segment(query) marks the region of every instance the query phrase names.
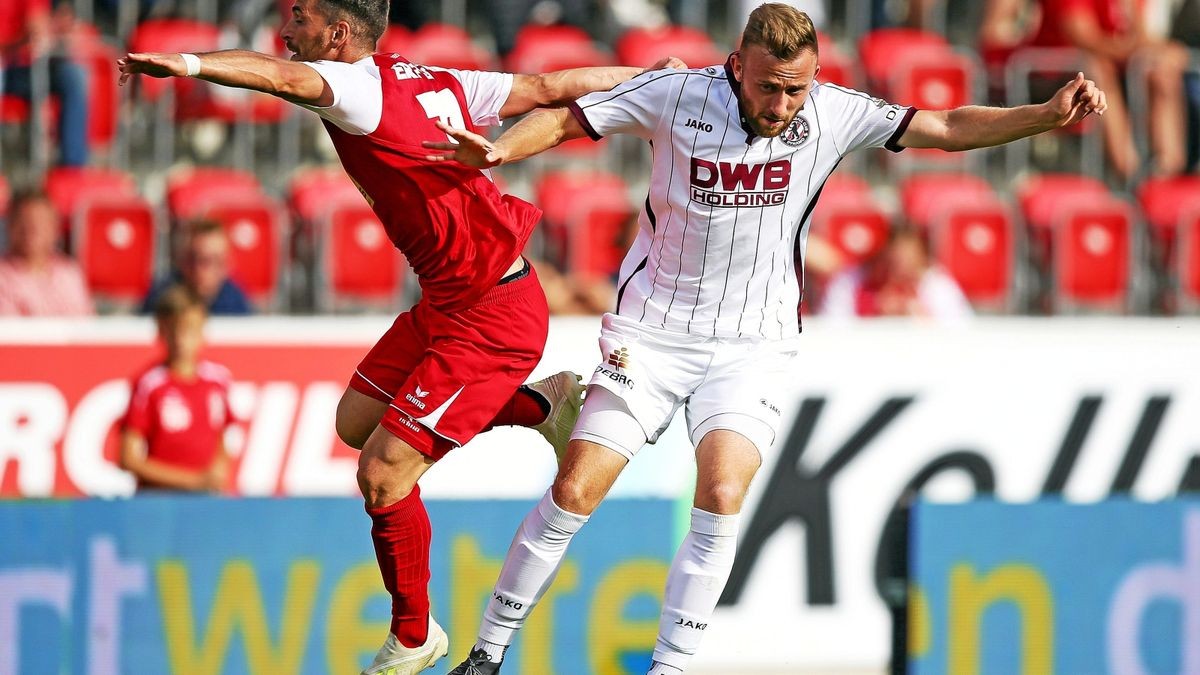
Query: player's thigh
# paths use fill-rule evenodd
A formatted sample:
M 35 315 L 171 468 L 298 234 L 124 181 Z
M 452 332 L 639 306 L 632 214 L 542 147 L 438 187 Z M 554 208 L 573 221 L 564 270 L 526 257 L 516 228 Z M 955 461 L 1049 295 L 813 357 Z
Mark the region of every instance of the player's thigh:
M 388 403 L 362 393 L 349 385 L 338 402 L 335 425 L 337 433 L 342 441 L 353 448 L 361 450 L 378 425 L 388 407 Z
M 694 506 L 711 513 L 734 514 L 739 512 L 750 484 L 761 464 L 761 455 L 754 441 L 741 433 L 730 429 L 716 428 L 704 434 L 696 448 L 697 476 Z M 752 424 L 752 420 L 742 420 L 740 424 Z

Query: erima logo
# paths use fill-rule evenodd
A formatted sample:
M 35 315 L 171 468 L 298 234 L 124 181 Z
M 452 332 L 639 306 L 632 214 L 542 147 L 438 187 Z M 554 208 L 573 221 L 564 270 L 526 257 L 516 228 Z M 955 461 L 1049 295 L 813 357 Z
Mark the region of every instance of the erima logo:
M 675 623 L 675 625 L 687 628 L 691 628 L 702 631 L 706 629 L 708 623 L 693 622 L 693 621 L 680 618 Z
M 414 422 L 410 416 L 404 413 L 402 413 L 396 416 L 399 422 L 410 429 L 416 432 L 421 432 L 422 428 Z
M 613 351 L 609 354 L 607 363 L 612 366 L 619 369 L 628 369 L 630 361 L 627 348 L 623 347 Z
M 523 603 L 513 601 L 505 598 L 501 595 L 494 592 L 493 599 L 500 603 L 505 607 L 520 610 L 523 608 Z
M 711 132 L 713 128 L 712 124 L 707 123 L 700 120 L 699 121 L 689 117 L 684 127 L 693 128 L 706 132 Z
M 415 388 L 416 397 L 412 394 L 406 394 L 406 400 L 413 404 L 418 408 L 424 411 L 427 407 L 425 402 L 421 400 L 429 394 L 428 390 L 422 390 L 418 384 Z
M 806 119 L 796 114 L 789 126 L 780 136 L 782 142 L 790 147 L 797 147 L 805 142 L 809 136 L 810 132 L 810 128 Z

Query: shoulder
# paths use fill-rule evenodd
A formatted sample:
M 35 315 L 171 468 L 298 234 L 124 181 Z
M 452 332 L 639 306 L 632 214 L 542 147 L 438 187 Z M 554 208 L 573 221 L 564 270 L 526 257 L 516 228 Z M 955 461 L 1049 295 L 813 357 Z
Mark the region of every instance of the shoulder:
M 168 368 L 161 364 L 155 364 L 146 368 L 133 378 L 133 390 L 135 395 L 145 396 L 150 394 L 161 387 L 168 382 L 169 378 Z
M 202 360 L 197 365 L 197 374 L 200 379 L 217 385 L 223 388 L 228 388 L 232 380 L 232 375 L 230 370 L 225 366 L 212 361 Z

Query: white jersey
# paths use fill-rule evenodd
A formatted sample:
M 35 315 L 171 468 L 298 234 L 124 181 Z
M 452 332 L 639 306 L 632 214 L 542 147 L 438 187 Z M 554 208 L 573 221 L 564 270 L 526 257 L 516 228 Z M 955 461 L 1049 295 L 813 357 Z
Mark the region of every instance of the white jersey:
M 377 129 L 383 117 L 383 96 L 380 69 L 371 55 L 352 63 L 333 61 L 304 62 L 322 76 L 332 91 L 334 99 L 329 107 L 305 106 L 348 133 L 356 135 L 369 135 Z M 426 66 L 421 66 L 429 70 L 447 72 L 461 83 L 469 113 L 475 126 L 498 126 L 500 122 L 499 112 L 510 94 L 513 82 L 513 74 L 482 71 L 468 71 Z
M 630 133 L 652 143 L 651 189 L 639 219 L 639 233 L 620 269 L 617 314 L 672 331 L 715 337 L 758 336 L 777 340 L 799 334 L 798 306 L 801 297 L 796 262 L 802 266 L 804 245 L 813 207 L 825 181 L 846 154 L 859 148 L 883 146 L 899 152 L 898 141 L 916 110 L 886 103 L 857 91 L 818 82 L 788 128 L 776 138 L 755 137 L 740 112 L 739 86 L 728 65 L 686 70 L 658 70 L 640 75 L 607 92 L 588 94 L 570 106 L 573 113 L 594 140 L 613 133 Z

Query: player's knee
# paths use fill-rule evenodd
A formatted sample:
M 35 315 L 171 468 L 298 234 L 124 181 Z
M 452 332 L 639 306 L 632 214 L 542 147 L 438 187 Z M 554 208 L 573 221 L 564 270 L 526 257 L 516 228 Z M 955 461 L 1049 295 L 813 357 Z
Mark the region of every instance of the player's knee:
M 603 496 L 602 492 L 594 488 L 576 474 L 557 478 L 552 488 L 552 496 L 556 505 L 567 512 L 584 515 L 590 515 L 594 510 Z
M 740 513 L 749 485 L 739 480 L 726 479 L 713 482 L 698 488 L 696 496 L 696 503 L 699 508 L 712 513 L 725 514 Z

